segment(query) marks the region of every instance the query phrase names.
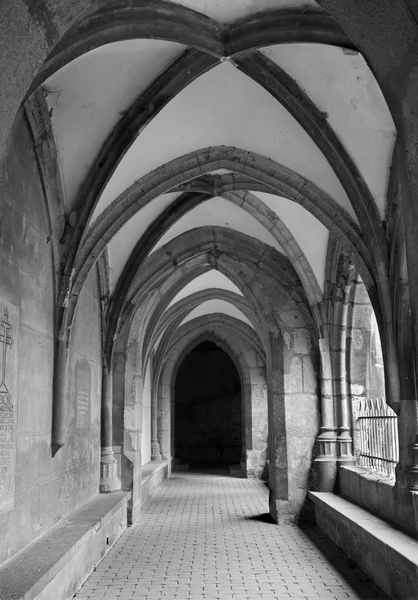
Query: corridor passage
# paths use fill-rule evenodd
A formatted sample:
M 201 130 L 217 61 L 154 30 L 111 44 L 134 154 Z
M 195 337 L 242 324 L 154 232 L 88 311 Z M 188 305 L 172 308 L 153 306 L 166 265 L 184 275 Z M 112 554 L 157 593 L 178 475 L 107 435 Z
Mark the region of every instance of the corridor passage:
M 259 481 L 215 475 L 204 475 L 193 473 L 177 473 L 169 480 L 164 482 L 144 507 L 142 516 L 134 527 L 128 530 L 115 545 L 75 596 L 77 600 L 100 598 L 147 600 L 162 598 L 189 600 L 311 599 L 330 600 L 388 598 L 384 593 L 315 527 L 277 526 L 264 518 L 267 509 L 268 489 Z

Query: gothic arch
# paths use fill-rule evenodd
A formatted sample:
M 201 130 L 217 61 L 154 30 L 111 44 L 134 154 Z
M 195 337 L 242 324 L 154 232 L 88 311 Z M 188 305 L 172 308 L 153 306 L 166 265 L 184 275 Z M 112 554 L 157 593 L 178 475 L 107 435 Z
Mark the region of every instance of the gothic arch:
M 160 445 L 163 456 L 172 459 L 172 439 L 167 428 L 168 423 L 172 424 L 172 415 L 174 400 L 174 386 L 178 369 L 186 355 L 202 341 L 212 341 L 221 347 L 233 361 L 240 375 L 241 381 L 241 391 L 244 408 L 244 453 L 247 476 L 258 477 L 264 473 L 267 457 L 267 403 L 265 367 L 265 359 L 254 346 L 255 337 L 248 326 L 239 323 L 234 319 L 226 319 L 220 315 L 213 315 L 210 319 L 198 318 L 181 327 L 167 350 L 156 377 L 158 396 L 160 427 Z

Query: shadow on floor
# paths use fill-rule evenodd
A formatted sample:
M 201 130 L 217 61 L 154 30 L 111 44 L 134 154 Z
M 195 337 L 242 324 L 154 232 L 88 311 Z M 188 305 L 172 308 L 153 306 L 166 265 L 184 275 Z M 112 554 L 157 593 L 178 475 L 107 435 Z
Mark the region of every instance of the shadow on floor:
M 262 514 L 246 517 L 246 520 L 249 520 L 261 522 L 273 525 L 275 525 L 275 522 L 270 513 L 262 513 Z
M 337 570 L 345 582 L 348 589 L 356 596 L 347 595 L 347 599 L 355 597 L 359 600 L 363 599 L 366 600 L 384 600 L 390 597 L 379 587 L 339 548 L 315 525 L 293 525 L 277 526 L 275 522 L 269 513 L 263 513 L 257 515 L 242 517 L 246 520 L 260 522 L 270 525 L 274 525 L 279 533 L 281 527 L 292 527 L 300 530 L 311 544 L 305 549 L 306 555 L 306 560 L 313 561 L 319 560 L 321 564 L 325 563 L 330 565 L 335 573 Z M 312 553 L 312 550 L 317 555 L 317 559 Z
M 346 582 L 354 592 L 356 592 L 359 598 L 378 598 L 382 600 L 388 598 L 384 591 L 373 582 L 362 570 L 315 525 L 303 525 L 299 527 L 315 548 L 320 552 L 321 556 L 343 576 Z
M 224 477 L 245 478 L 245 473 L 239 464 L 228 464 L 216 462 L 192 462 L 187 465 L 175 466 L 173 471 L 177 474 L 178 473 L 185 472 L 191 474 L 209 475 L 214 476 Z

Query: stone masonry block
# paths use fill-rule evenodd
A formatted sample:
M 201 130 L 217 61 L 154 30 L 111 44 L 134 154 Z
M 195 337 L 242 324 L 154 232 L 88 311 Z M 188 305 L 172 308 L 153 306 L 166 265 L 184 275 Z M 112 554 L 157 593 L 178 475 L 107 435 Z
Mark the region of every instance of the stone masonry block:
M 307 329 L 297 329 L 293 332 L 294 344 L 294 352 L 300 354 L 309 354 L 311 350 L 311 343 L 310 334 Z

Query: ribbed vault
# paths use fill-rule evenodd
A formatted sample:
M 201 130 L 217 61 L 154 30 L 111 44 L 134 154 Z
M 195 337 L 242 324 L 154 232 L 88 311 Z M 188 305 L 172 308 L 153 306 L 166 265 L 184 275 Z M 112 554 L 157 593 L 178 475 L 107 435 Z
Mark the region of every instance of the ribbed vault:
M 282 425 L 286 393 L 301 393 L 305 402 L 321 400 L 322 424 L 319 438 L 333 442 L 332 451 L 321 446 L 320 453 L 335 452 L 338 429 L 333 416 L 339 414 L 333 403 L 338 368 L 334 306 L 341 290 L 334 282 L 355 272 L 364 284 L 379 326 L 386 372 L 386 398 L 399 411 L 402 384 L 399 379 L 398 347 L 409 329 L 399 325 L 403 295 L 393 281 L 406 279 L 402 234 L 410 227 L 399 209 L 400 143 L 396 143 L 396 103 L 377 55 L 332 1 L 273 0 L 189 1 L 86 2 L 82 0 L 42 18 L 24 50 L 33 57 L 26 64 L 18 50 L 4 66 L 12 93 L 0 118 L 0 148 L 2 152 L 19 106 L 24 111 L 31 131 L 49 213 L 51 249 L 55 272 L 55 337 L 53 451 L 65 444 L 65 405 L 67 389 L 68 354 L 81 295 L 92 272 L 99 273 L 101 304 L 104 415 L 111 422 L 114 383 L 119 386 L 113 401 L 120 413 L 134 406 L 148 380 L 153 404 L 168 362 L 201 336 L 220 336 L 223 328 L 235 339 L 234 354 L 241 343 L 262 358 L 270 393 L 282 407 L 271 419 Z M 280 476 L 284 502 L 293 498 L 289 464 Z M 113 444 L 111 425 L 103 433 L 105 447 Z M 135 417 L 129 412 L 127 430 L 139 431 Z

